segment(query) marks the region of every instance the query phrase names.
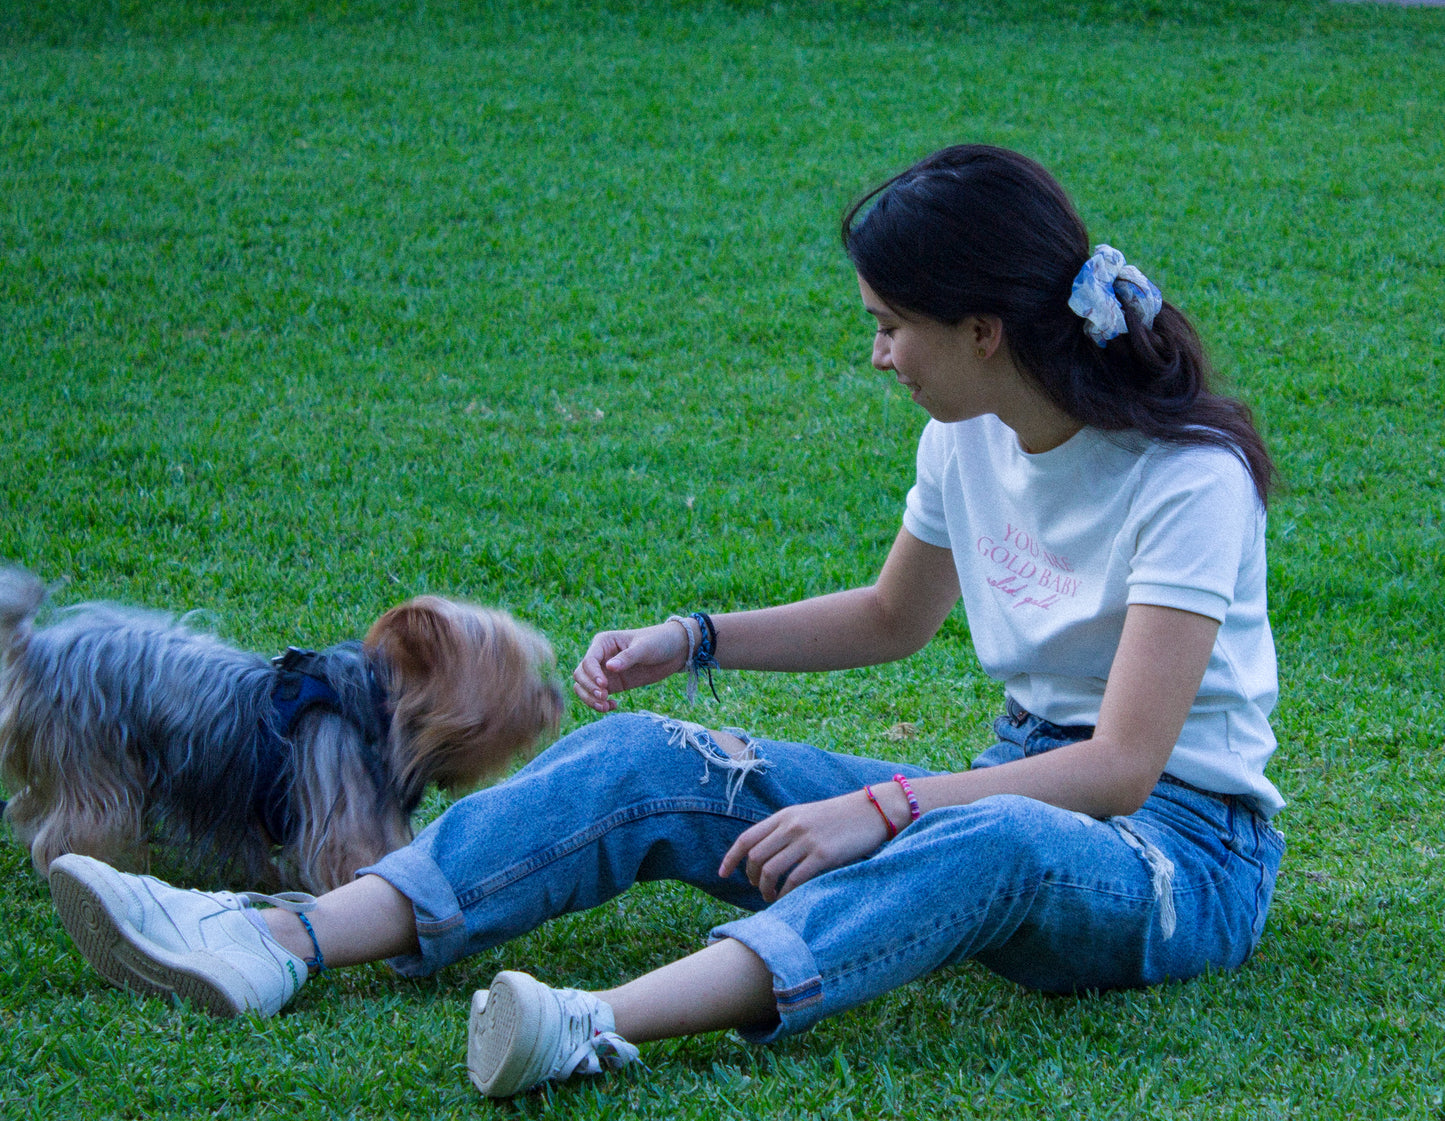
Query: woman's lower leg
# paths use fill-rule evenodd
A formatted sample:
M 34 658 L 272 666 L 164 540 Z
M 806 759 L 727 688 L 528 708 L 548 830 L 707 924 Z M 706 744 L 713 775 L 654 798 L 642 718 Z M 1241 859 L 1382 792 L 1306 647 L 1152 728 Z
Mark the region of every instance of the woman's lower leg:
M 614 989 L 594 994 L 613 1009 L 617 1032 L 630 1042 L 639 1043 L 710 1031 L 751 1026 L 776 1021 L 777 1016 L 771 971 L 753 951 L 734 939 L 723 939 L 696 953 L 662 967 Z
M 318 898 L 316 908 L 306 914 L 328 968 L 359 964 L 419 952 L 415 916 L 411 901 L 384 878 L 368 874 Z M 317 949 L 297 915 L 289 910 L 274 908 L 262 912 L 262 918 L 273 936 L 286 949 L 307 960 L 316 957 Z

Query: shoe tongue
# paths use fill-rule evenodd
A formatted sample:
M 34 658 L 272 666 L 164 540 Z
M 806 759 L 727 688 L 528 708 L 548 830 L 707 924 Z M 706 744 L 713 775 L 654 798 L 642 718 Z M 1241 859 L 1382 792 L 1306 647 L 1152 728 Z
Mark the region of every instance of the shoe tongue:
M 615 1020 L 610 1006 L 589 992 L 572 989 L 555 990 L 565 1016 L 576 1021 L 587 1025 L 588 1037 L 615 1030 Z

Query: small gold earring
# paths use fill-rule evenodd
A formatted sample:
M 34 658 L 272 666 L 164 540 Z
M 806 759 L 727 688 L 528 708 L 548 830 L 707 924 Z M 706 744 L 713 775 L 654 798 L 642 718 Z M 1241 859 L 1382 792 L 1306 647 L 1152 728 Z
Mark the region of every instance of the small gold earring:
M 980 346 L 978 349 L 977 354 L 979 359 L 985 359 L 987 356 L 987 348 Z

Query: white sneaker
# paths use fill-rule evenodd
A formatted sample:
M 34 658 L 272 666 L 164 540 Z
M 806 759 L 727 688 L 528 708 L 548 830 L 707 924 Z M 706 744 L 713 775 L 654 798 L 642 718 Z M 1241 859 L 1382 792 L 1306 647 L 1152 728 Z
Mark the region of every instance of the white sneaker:
M 576 1074 L 595 1074 L 605 1069 L 617 1069 L 639 1058 L 638 1048 L 616 1034 L 612 1008 L 592 994 L 571 989 L 553 989 L 524 973 L 504 970 L 493 979 L 490 990 L 479 990 L 473 997 L 470 1016 L 467 1064 L 472 1083 L 487 1097 L 507 1097 L 532 1089 L 547 1081 L 562 1081 Z
M 177 994 L 217 1016 L 232 1017 L 252 1010 L 268 1017 L 281 1009 L 299 990 L 307 977 L 307 963 L 260 930 L 243 911 L 254 901 L 268 901 L 295 911 L 310 910 L 315 901 L 297 892 L 275 897 L 180 890 L 152 877 L 122 873 L 91 857 L 67 853 L 50 863 L 49 880 L 52 898 L 65 928 L 86 960 L 110 983 L 148 996 Z

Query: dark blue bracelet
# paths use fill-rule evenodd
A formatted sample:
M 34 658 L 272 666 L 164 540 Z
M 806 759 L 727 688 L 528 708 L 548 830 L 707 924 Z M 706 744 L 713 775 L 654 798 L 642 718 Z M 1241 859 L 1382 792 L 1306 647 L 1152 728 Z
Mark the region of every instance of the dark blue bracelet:
M 713 622 L 705 612 L 697 611 L 690 616 L 699 623 L 700 639 L 695 656 L 695 660 L 700 667 L 717 666 L 715 655 L 716 643 L 716 631 Z
M 699 672 L 706 672 L 710 690 L 717 701 L 721 702 L 713 681 L 712 670 L 720 667 L 716 657 L 716 629 L 708 613 L 699 611 L 691 614 L 690 618 L 697 622 L 699 630 L 699 641 L 690 663 L 689 669 L 695 680 Z
M 324 958 L 311 922 L 305 914 L 298 911 L 296 914 L 312 943 L 315 953 L 315 959 L 305 959 L 304 963 L 310 971 L 314 970 L 318 976 L 325 972 Z

